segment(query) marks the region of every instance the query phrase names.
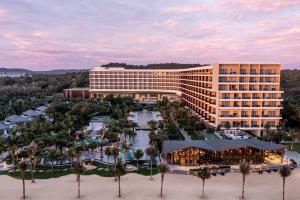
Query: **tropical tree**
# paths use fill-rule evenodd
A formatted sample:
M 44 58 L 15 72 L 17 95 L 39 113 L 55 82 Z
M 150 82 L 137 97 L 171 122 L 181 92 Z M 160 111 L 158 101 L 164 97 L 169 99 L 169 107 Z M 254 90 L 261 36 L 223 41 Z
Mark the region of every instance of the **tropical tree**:
M 291 146 L 290 149 L 293 150 L 293 148 L 296 138 L 297 140 L 297 135 L 296 131 L 292 130 L 291 132 L 290 130 L 290 136 L 292 140 Z
M 146 153 L 149 158 L 150 162 L 150 180 L 153 180 L 152 173 L 152 161 L 154 156 L 156 152 L 155 148 L 153 146 L 149 146 L 146 150 Z
M 85 169 L 82 165 L 81 163 L 76 163 L 76 165 L 74 167 L 74 172 L 76 176 L 78 188 L 77 194 L 77 198 L 81 199 L 80 198 L 80 185 L 81 181 L 80 176 L 84 171 Z
M 152 120 L 147 123 L 150 129 L 154 131 L 155 130 L 157 129 L 157 122 L 154 120 Z
M 107 157 L 107 162 L 108 164 L 107 165 L 109 166 L 109 158 L 112 154 L 111 147 L 107 146 L 109 147 L 106 147 L 104 152 Z
M 73 163 L 75 154 L 74 149 L 73 147 L 69 147 L 67 151 L 68 156 L 71 162 L 71 168 L 73 168 Z
M 204 190 L 205 184 L 205 180 L 210 178 L 211 176 L 211 174 L 208 168 L 206 167 L 202 168 L 201 167 L 199 171 L 197 171 L 197 176 L 202 179 L 202 197 L 204 197 Z
M 268 121 L 264 126 L 265 131 L 269 140 L 270 137 L 271 129 L 271 125 Z
M 138 126 L 139 125 L 135 122 L 131 122 L 130 124 L 132 128 L 133 131 L 135 131 L 135 130 Z
M 19 166 L 20 172 L 22 178 L 23 192 L 23 199 L 26 199 L 25 190 L 25 179 L 24 174 L 27 168 L 27 164 L 25 160 L 23 160 L 19 162 Z
M 159 166 L 158 164 L 158 169 L 161 175 L 161 185 L 160 196 L 162 197 L 163 186 L 164 178 L 165 174 L 169 169 L 167 165 L 163 163 L 162 162 Z
M 125 142 L 127 141 L 127 137 L 128 135 L 130 140 L 131 139 L 135 136 L 136 136 L 136 132 L 128 128 L 124 128 L 126 129 L 123 129 L 123 131 L 125 138 Z
M 111 150 L 111 155 L 113 155 L 114 161 L 114 168 L 116 168 L 116 164 L 119 153 L 119 151 L 117 147 L 116 146 L 112 146 L 114 147 L 111 147 L 110 152 Z M 117 176 L 115 173 L 115 181 L 117 181 Z
M 80 159 L 81 155 L 84 150 L 85 149 L 83 145 L 79 145 L 75 147 L 74 152 L 74 153 L 76 157 L 76 162 L 79 163 L 80 163 Z
M 231 127 L 231 125 L 229 121 L 226 121 L 224 125 L 224 126 L 226 129 L 230 129 Z
M 287 177 L 291 175 L 291 168 L 289 166 L 285 165 L 281 167 L 279 172 L 282 178 L 283 182 L 283 193 L 282 200 L 286 199 L 285 198 L 285 182 Z
M 9 152 L 12 158 L 13 168 L 14 166 L 13 170 L 14 168 L 14 172 L 15 170 L 15 157 L 17 150 L 17 146 L 14 144 L 9 147 Z
M 95 159 L 94 150 L 98 147 L 98 143 L 95 141 L 91 141 L 89 145 L 90 150 L 91 149 L 93 157 L 93 159 Z
M 116 164 L 115 171 L 116 176 L 117 174 L 118 180 L 118 187 L 119 191 L 118 196 L 121 197 L 121 175 L 125 173 L 126 169 L 124 164 L 122 163 L 121 159 L 118 159 Z
M 125 156 L 126 152 L 126 151 L 128 148 L 127 142 L 124 141 L 122 144 L 122 150 L 124 163 L 126 160 L 126 154 Z
M 59 151 L 52 149 L 48 151 L 48 158 L 51 162 L 51 170 L 53 174 L 54 172 L 54 161 L 58 159 L 59 159 L 60 155 Z
M 245 199 L 244 192 L 244 188 L 245 184 L 246 176 L 250 174 L 251 167 L 249 163 L 245 162 L 242 162 L 239 167 L 240 169 L 240 171 L 242 175 L 242 199 Z
M 33 140 L 33 143 L 32 141 L 27 149 L 27 153 L 29 158 L 30 168 L 31 175 L 32 181 L 32 183 L 35 183 L 34 177 L 33 166 L 34 157 L 37 151 L 37 145 Z
M 144 154 L 143 150 L 139 149 L 137 149 L 134 153 L 134 157 L 136 158 L 137 162 L 137 170 L 139 167 L 138 162 L 144 155 Z

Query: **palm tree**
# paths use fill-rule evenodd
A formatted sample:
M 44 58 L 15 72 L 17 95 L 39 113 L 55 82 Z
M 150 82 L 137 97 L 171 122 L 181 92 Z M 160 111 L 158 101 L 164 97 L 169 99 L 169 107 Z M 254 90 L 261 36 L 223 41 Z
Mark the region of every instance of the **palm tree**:
M 150 173 L 151 171 L 150 176 L 150 180 L 153 180 L 152 173 L 152 164 L 153 156 L 154 156 L 156 152 L 154 147 L 153 146 L 149 146 L 146 150 L 146 153 L 148 157 L 149 155 L 150 165 Z
M 114 147 L 111 147 L 110 152 L 111 150 L 111 155 L 113 155 L 114 161 L 114 168 L 116 168 L 116 165 L 117 159 L 119 155 L 119 151 L 117 147 L 116 146 L 112 146 Z M 117 181 L 117 177 L 115 173 L 115 181 Z
M 135 122 L 131 122 L 131 126 L 133 131 L 135 131 L 135 128 L 139 127 L 137 126 L 139 125 Z
M 118 159 L 116 165 L 115 170 L 115 174 L 116 174 L 118 178 L 118 181 L 119 195 L 117 196 L 121 197 L 121 184 L 120 186 L 121 178 L 121 174 L 125 173 L 126 169 L 125 170 L 125 166 L 122 162 L 121 159 Z
M 202 179 L 202 197 L 204 197 L 204 190 L 205 184 L 205 180 L 210 178 L 211 176 L 211 174 L 208 168 L 206 167 L 202 168 L 199 168 L 201 169 L 197 172 L 197 176 Z
M 138 162 L 144 155 L 144 153 L 141 149 L 137 149 L 134 153 L 134 157 L 136 158 L 137 162 L 137 170 L 139 167 Z
M 131 135 L 132 134 L 132 130 L 128 128 L 124 128 L 122 131 L 125 137 L 124 140 L 125 138 L 125 142 L 127 142 L 127 136 Z
M 285 198 L 285 181 L 287 177 L 291 175 L 291 170 L 289 166 L 285 165 L 281 167 L 279 172 L 283 180 L 283 193 L 282 200 L 286 199 Z
M 29 158 L 30 166 L 30 170 L 32 179 L 32 183 L 35 183 L 34 176 L 33 167 L 33 163 L 34 157 L 37 151 L 37 146 L 35 142 L 33 140 L 33 143 L 32 141 L 27 149 L 27 153 Z
M 80 158 L 82 153 L 84 149 L 84 146 L 83 145 L 80 145 L 76 146 L 74 150 L 74 155 L 75 153 L 77 163 L 80 163 Z
M 268 138 L 269 141 L 270 137 L 271 126 L 269 122 L 267 122 L 264 126 L 264 128 Z
M 74 149 L 73 147 L 69 147 L 67 151 L 68 156 L 71 162 L 71 168 L 73 168 L 73 163 L 75 154 Z
M 76 174 L 78 186 L 77 198 L 81 199 L 80 198 L 80 176 L 84 171 L 85 170 L 81 163 L 76 163 L 76 165 L 74 167 L 74 173 Z
M 89 147 L 92 151 L 93 159 L 95 159 L 94 150 L 98 147 L 98 143 L 96 141 L 92 141 L 89 145 Z
M 107 160 L 108 165 L 107 163 L 108 167 L 109 165 L 109 158 L 112 154 L 111 147 L 110 148 L 109 146 L 105 148 L 105 154 L 107 157 L 108 162 Z
M 244 194 L 244 188 L 245 184 L 246 176 L 250 174 L 251 167 L 249 163 L 246 162 L 242 162 L 240 165 L 240 171 L 242 175 L 242 181 L 243 179 L 242 186 L 242 199 L 245 199 Z
M 296 131 L 292 130 L 291 132 L 290 130 L 290 136 L 292 140 L 291 146 L 290 149 L 293 150 L 293 148 L 296 138 L 297 140 L 297 135 Z
M 27 168 L 27 164 L 25 160 L 23 160 L 19 162 L 19 167 L 22 178 L 23 192 L 23 199 L 26 199 L 25 190 L 25 179 L 24 174 Z
M 11 145 L 9 149 L 9 152 L 12 158 L 12 159 L 14 170 L 15 172 L 15 157 L 17 149 L 17 146 L 15 145 Z
M 122 147 L 123 159 L 125 163 L 126 161 L 126 154 L 125 156 L 126 152 L 126 151 L 128 147 L 128 146 L 126 142 L 124 142 L 122 143 Z
M 54 172 L 54 160 L 57 160 L 58 159 L 60 155 L 59 151 L 55 150 L 49 150 L 48 153 L 48 158 L 51 162 L 51 170 L 53 174 Z
M 150 129 L 154 131 L 155 130 L 157 129 L 157 122 L 153 120 L 152 120 L 147 123 Z
M 161 175 L 161 187 L 160 196 L 162 197 L 163 186 L 164 176 L 165 174 L 169 169 L 167 165 L 162 163 L 162 165 L 161 163 L 158 167 L 158 169 Z

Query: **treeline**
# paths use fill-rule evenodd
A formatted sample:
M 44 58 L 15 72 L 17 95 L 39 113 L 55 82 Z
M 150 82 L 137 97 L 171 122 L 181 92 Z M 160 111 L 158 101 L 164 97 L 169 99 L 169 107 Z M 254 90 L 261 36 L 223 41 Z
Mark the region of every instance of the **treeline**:
M 209 64 L 200 65 L 202 64 L 189 64 L 171 63 L 165 63 L 157 64 L 139 65 L 132 65 L 124 63 L 110 63 L 108 64 L 102 65 L 102 67 L 122 67 L 126 69 L 182 69 L 196 67 L 202 66 L 206 66 Z
M 2 120 L 8 115 L 15 114 L 19 114 L 24 111 L 51 101 L 51 97 L 56 94 L 62 92 L 64 88 L 82 87 L 86 87 L 89 85 L 88 72 L 82 72 L 78 73 L 72 73 L 60 75 L 34 75 L 31 77 L 7 78 L 0 78 L 0 120 Z
M 281 73 L 281 87 L 284 92 L 285 93 L 283 95 L 285 99 L 293 101 L 296 104 L 300 106 L 300 70 L 282 70 Z

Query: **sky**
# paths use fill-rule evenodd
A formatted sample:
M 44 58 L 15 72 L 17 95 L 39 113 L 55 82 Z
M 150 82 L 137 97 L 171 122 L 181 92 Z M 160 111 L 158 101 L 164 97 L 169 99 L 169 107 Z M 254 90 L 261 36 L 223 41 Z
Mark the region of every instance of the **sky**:
M 241 62 L 278 62 L 282 64 L 282 68 L 300 68 L 300 0 L 160 0 L 0 0 L 0 67 L 19 67 L 33 70 L 66 69 L 78 69 L 89 68 L 112 62 L 124 62 L 130 64 L 170 63 L 168 62 L 209 64 L 228 61 Z

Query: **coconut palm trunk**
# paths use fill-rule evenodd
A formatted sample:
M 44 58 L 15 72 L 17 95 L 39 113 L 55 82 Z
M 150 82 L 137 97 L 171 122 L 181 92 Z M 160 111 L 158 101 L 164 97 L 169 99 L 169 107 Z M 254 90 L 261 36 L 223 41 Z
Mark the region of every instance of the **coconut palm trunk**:
M 78 195 L 77 195 L 80 200 L 80 175 L 78 172 L 77 176 L 78 184 Z
M 246 176 L 244 175 L 243 174 L 242 183 L 242 199 L 246 198 L 244 196 L 244 189 Z
M 151 181 L 153 178 L 152 175 L 153 177 L 152 168 L 152 158 L 150 156 L 150 177 Z
M 33 168 L 33 160 L 31 156 L 30 161 L 30 169 L 31 175 L 32 183 L 35 183 L 34 175 Z
M 282 199 L 285 200 L 285 178 L 283 178 L 283 194 Z
M 15 157 L 12 153 L 12 158 L 13 166 L 13 170 L 15 173 Z
M 52 159 L 51 164 L 51 168 L 53 174 L 54 172 L 54 161 Z
M 205 183 L 205 179 L 202 179 L 202 197 L 204 197 L 204 193 Z
M 22 177 L 23 191 L 23 199 L 26 199 L 25 192 L 25 182 L 24 173 L 22 173 Z
M 164 174 L 162 174 L 161 177 L 161 190 L 160 195 L 162 198 L 163 186 L 164 178 Z
M 119 180 L 118 179 L 116 171 L 116 158 L 114 158 L 114 167 L 115 177 L 115 181 Z
M 119 197 L 121 197 L 121 184 L 120 186 L 121 179 L 120 181 L 121 176 L 119 174 L 118 178 L 118 182 L 119 192 Z

